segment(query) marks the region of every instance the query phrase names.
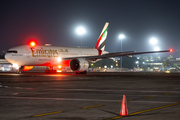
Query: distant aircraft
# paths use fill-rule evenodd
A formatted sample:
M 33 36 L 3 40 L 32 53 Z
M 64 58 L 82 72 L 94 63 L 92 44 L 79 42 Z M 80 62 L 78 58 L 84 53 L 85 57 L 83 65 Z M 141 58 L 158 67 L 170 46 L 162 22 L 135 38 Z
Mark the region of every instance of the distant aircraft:
M 36 45 L 36 43 L 31 41 L 30 45 L 23 45 L 14 47 L 9 49 L 5 55 L 5 59 L 9 62 L 13 64 L 13 66 L 17 68 L 17 73 L 21 73 L 22 71 L 29 70 L 33 67 L 30 66 L 47 66 L 51 69 L 44 72 L 49 73 L 56 73 L 56 70 L 53 70 L 53 67 L 58 66 L 69 66 L 71 70 L 75 71 L 75 73 L 86 74 L 86 71 L 91 63 L 97 62 L 97 61 L 105 58 L 109 58 L 121 56 L 130 56 L 138 54 L 156 53 L 163 52 L 172 52 L 172 50 L 157 51 L 143 52 L 135 52 L 131 51 L 127 52 L 122 52 L 110 53 L 104 50 L 105 48 L 105 44 L 107 36 L 109 23 L 106 22 L 104 27 L 100 35 L 94 48 L 87 48 L 67 47 L 54 46 L 48 45 L 42 46 Z

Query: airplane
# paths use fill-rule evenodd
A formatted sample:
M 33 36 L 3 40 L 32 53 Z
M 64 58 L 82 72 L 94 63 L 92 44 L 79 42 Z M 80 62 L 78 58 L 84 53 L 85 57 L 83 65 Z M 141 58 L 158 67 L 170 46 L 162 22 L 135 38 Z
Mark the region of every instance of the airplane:
M 94 48 L 88 48 L 68 47 L 54 46 L 48 45 L 42 46 L 38 45 L 37 46 L 35 42 L 32 42 L 28 45 L 22 45 L 11 48 L 7 51 L 5 55 L 5 59 L 9 62 L 17 69 L 16 72 L 20 74 L 23 71 L 30 70 L 34 66 L 47 66 L 51 69 L 50 70 L 46 70 L 45 73 L 56 73 L 57 71 L 53 69 L 53 67 L 58 66 L 69 66 L 71 70 L 78 74 L 86 74 L 88 68 L 91 63 L 94 63 L 102 59 L 115 57 L 124 56 L 132 57 L 132 55 L 143 54 L 153 53 L 166 52 L 170 52 L 174 51 L 172 49 L 168 50 L 159 51 L 141 52 L 136 52 L 132 51 L 122 52 L 110 53 L 107 51 L 105 51 L 105 46 L 108 30 L 109 23 L 107 22 L 106 22 L 98 39 Z

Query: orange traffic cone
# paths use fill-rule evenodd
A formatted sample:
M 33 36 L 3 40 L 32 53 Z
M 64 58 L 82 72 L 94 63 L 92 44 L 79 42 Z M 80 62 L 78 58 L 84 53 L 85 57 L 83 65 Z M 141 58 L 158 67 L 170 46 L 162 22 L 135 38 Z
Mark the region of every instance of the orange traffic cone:
M 127 106 L 126 102 L 126 98 L 124 94 L 123 97 L 123 98 L 122 102 L 120 115 L 123 116 L 127 116 L 128 114 Z

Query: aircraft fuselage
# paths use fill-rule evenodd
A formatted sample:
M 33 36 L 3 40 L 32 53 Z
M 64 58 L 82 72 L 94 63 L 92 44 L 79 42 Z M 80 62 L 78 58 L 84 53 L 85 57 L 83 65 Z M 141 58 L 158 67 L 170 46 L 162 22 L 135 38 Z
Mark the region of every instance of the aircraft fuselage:
M 77 57 L 90 56 L 101 55 L 109 52 L 104 51 L 102 51 L 100 52 L 99 50 L 90 48 L 86 48 L 68 47 L 48 46 L 39 46 L 31 47 L 28 45 L 24 45 L 15 47 L 9 49 L 5 56 L 6 60 L 10 62 L 11 63 L 15 63 L 19 65 L 20 66 L 43 66 L 41 65 L 48 66 L 53 66 L 61 64 L 59 59 L 61 59 L 71 57 Z

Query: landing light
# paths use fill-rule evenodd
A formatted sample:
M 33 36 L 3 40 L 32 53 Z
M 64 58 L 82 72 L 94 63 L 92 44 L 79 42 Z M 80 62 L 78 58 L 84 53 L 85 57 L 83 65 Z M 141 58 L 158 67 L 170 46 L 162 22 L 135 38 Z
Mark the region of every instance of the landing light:
M 59 56 L 57 60 L 59 62 L 61 62 L 62 60 Z
M 62 70 L 57 70 L 57 72 L 62 72 Z
M 17 63 L 13 63 L 13 66 L 11 67 L 18 69 L 19 69 L 19 67 Z
M 61 65 L 59 65 L 58 67 L 60 70 L 61 66 Z

